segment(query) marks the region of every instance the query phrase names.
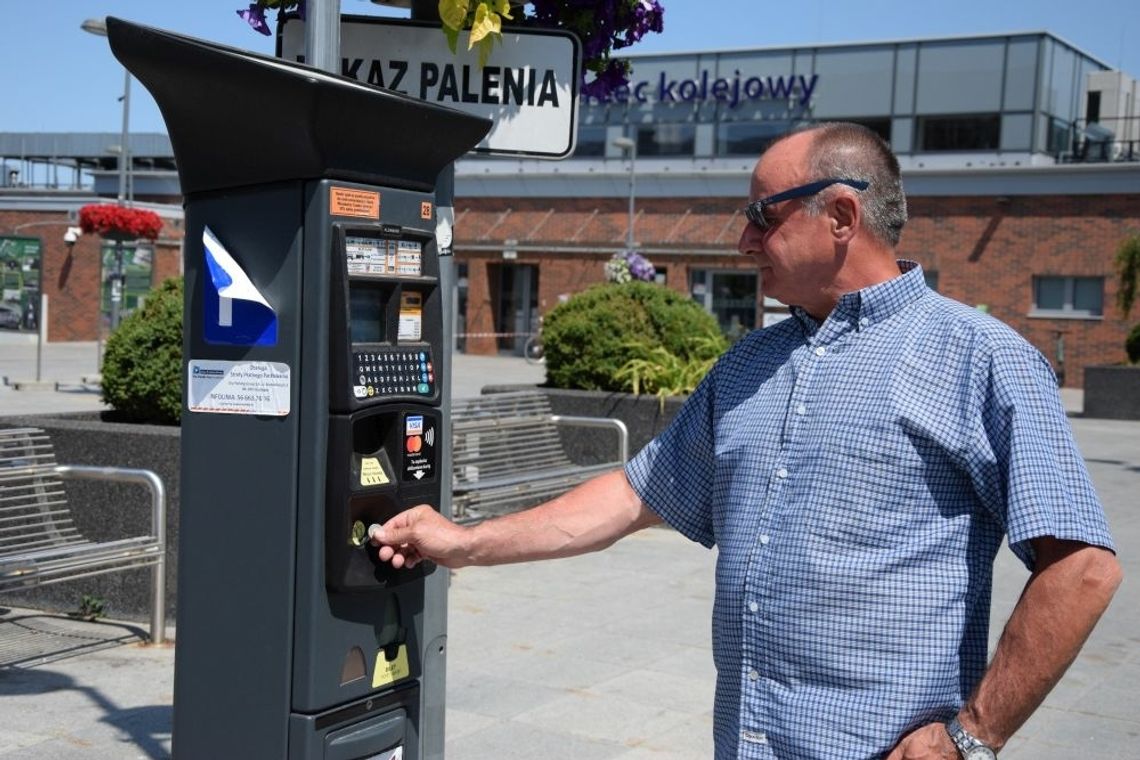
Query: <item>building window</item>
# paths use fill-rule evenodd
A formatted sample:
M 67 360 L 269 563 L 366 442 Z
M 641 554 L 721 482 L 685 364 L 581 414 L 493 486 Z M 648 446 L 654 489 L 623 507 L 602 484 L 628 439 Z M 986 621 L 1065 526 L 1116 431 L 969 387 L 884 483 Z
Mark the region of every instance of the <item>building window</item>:
M 1103 316 L 1103 303 L 1104 277 L 1034 276 L 1033 281 L 1033 307 L 1030 316 L 1073 318 L 1096 318 Z
M 719 124 L 717 131 L 717 144 L 716 151 L 718 155 L 741 155 L 755 157 L 763 153 L 773 140 L 791 130 L 791 123 L 784 121 L 772 121 L 768 122 L 730 122 Z
M 938 289 L 939 274 L 937 270 L 931 270 L 923 269 L 924 280 L 927 287 L 932 290 L 937 291 Z
M 578 130 L 576 146 L 572 156 L 577 157 L 601 157 L 605 155 L 606 137 L 606 126 L 580 126 Z
M 1069 122 L 1053 117 L 1049 121 L 1048 143 L 1046 147 L 1047 151 L 1055 155 L 1065 154 L 1078 148 L 1072 126 Z
M 836 120 L 858 124 L 867 128 L 879 135 L 888 145 L 891 141 L 891 121 L 888 117 L 878 118 L 872 118 L 862 117 L 860 118 L 842 118 Z
M 715 316 L 722 331 L 732 340 L 738 339 L 757 325 L 757 275 L 753 273 L 711 270 L 692 270 L 690 276 L 690 296 Z
M 456 331 L 456 350 L 460 352 L 467 352 L 467 314 L 469 279 L 469 266 L 467 262 L 456 262 L 457 276 L 457 299 L 456 316 L 457 320 Z
M 920 117 L 918 126 L 920 150 L 929 152 L 958 151 L 997 150 L 1000 144 L 1000 117 L 997 113 L 972 116 L 934 116 Z
M 690 123 L 663 123 L 650 126 L 640 126 L 637 130 L 637 148 L 638 156 L 666 156 L 683 155 L 690 156 L 694 155 L 695 135 L 695 125 Z

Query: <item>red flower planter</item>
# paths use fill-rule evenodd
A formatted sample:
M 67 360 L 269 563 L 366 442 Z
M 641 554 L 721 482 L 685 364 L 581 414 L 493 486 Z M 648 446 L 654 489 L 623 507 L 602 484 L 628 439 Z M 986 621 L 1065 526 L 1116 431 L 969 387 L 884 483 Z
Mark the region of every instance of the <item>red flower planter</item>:
M 121 241 L 140 239 L 154 240 L 158 237 L 163 225 L 161 218 L 155 213 L 151 211 L 108 204 L 95 204 L 82 207 L 79 211 L 79 220 L 82 231 L 88 234 L 95 233 L 108 240 Z

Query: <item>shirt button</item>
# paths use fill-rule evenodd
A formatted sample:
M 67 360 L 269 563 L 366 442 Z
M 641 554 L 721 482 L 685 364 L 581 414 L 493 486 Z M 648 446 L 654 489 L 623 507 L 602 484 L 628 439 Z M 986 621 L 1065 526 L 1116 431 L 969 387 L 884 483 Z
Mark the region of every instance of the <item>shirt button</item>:
M 758 539 L 762 545 L 766 545 L 769 543 L 770 539 L 769 535 L 765 534 L 761 534 Z
M 783 479 L 788 477 L 788 469 L 781 467 L 776 472 L 777 477 Z
M 869 318 L 864 317 L 859 320 L 859 325 L 862 327 L 867 327 L 870 323 L 870 322 Z
M 806 414 L 806 405 L 800 403 L 795 407 L 795 411 L 797 415 L 802 415 Z
M 826 349 L 822 346 L 818 346 L 815 350 L 815 355 L 822 357 L 826 353 Z
M 755 613 L 758 611 L 759 607 L 758 603 L 754 601 L 749 603 L 748 607 L 751 612 Z
M 760 674 L 754 669 L 749 671 L 748 675 L 749 681 L 756 681 L 760 678 Z

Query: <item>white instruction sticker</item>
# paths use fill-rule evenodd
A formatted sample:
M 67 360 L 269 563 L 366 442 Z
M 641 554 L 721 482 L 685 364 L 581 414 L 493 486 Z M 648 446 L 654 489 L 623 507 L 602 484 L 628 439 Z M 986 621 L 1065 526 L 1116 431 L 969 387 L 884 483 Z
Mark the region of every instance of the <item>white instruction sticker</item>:
M 398 329 L 398 340 L 416 342 L 422 339 L 422 319 L 423 303 L 422 294 L 412 291 L 405 291 L 401 293 Z
M 188 364 L 188 409 L 193 412 L 277 416 L 287 416 L 290 410 L 290 369 L 287 364 L 274 362 L 240 362 L 209 360 L 191 360 Z

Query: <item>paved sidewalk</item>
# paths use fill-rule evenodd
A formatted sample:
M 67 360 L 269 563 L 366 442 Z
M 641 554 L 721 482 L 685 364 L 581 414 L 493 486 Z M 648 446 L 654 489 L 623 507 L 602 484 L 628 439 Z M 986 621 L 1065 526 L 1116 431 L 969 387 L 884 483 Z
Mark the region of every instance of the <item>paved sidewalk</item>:
M 713 673 L 709 634 L 715 554 L 689 543 L 667 529 L 653 529 L 629 537 L 603 553 L 553 562 L 459 571 L 451 582 L 447 706 L 447 760 L 580 760 L 687 760 L 710 757 Z M 1016 760 L 1067 760 L 1073 756 L 1135 760 L 1140 726 L 1140 567 L 1135 548 L 1140 544 L 1140 423 L 1073 418 L 1073 428 L 1110 518 L 1127 576 L 1115 602 L 1064 681 L 1001 755 Z M 120 645 L 105 649 L 91 638 L 124 636 L 122 626 L 65 622 L 61 624 L 86 639 L 84 654 L 27 667 L 0 667 L 0 758 L 93 758 L 102 760 L 169 756 L 174 649 Z M 456 385 L 476 389 L 483 384 L 540 380 L 542 368 L 499 357 L 458 357 Z M 1028 575 L 1006 549 L 999 556 L 995 586 L 994 639 Z M 16 391 L 0 388 L 0 413 L 27 413 L 33 392 L 61 405 L 67 391 Z M 0 618 L 0 649 L 26 625 L 51 623 L 35 612 L 13 611 Z M 11 361 L 7 344 L 0 343 L 0 374 L 12 374 Z M 76 362 L 86 361 L 88 346 L 76 348 Z

